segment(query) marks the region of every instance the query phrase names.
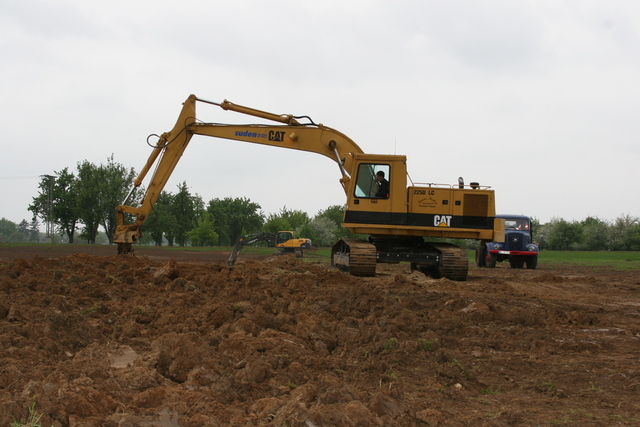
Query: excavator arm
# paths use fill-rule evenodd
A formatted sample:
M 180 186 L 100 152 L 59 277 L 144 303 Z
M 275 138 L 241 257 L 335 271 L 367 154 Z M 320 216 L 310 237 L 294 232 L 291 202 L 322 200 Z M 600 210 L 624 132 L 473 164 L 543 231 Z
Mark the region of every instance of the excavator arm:
M 229 258 L 228 263 L 229 267 L 234 265 L 240 252 L 242 248 L 246 245 L 252 244 L 261 241 L 267 241 L 271 247 L 276 245 L 276 234 L 272 233 L 258 233 L 250 235 L 241 237 L 236 243 L 232 252 Z
M 147 161 L 134 182 L 134 186 L 122 205 L 117 207 L 117 225 L 113 241 L 118 244 L 118 253 L 130 253 L 132 246 L 142 235 L 142 227 L 162 191 L 194 134 L 312 152 L 323 155 L 339 164 L 340 180 L 346 194 L 352 171 L 353 156 L 364 153 L 357 144 L 348 137 L 337 130 L 315 123 L 305 116 L 279 115 L 234 104 L 226 100 L 220 103 L 199 99 L 194 95 L 190 95 L 184 103 L 174 128 L 159 137 Z M 196 119 L 196 101 L 218 106 L 225 110 L 232 111 L 280 123 L 275 125 L 255 124 L 240 125 L 204 123 Z M 155 165 L 155 169 L 138 208 L 128 204 L 134 190 L 140 186 L 148 173 Z M 300 118 L 307 118 L 310 123 L 299 123 Z

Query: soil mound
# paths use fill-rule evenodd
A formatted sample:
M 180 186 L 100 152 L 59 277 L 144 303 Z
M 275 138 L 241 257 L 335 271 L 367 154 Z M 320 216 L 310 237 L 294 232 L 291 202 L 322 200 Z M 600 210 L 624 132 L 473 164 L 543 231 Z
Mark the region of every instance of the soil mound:
M 49 255 L 0 260 L 0 425 L 26 419 L 33 403 L 43 426 L 377 426 L 638 425 L 640 387 L 640 285 L 637 280 L 611 272 L 523 270 L 471 268 L 468 282 L 429 279 L 403 265 L 379 266 L 376 278 L 356 278 L 324 266 L 289 257 L 240 260 L 236 266 L 171 259 L 80 254 L 53 257 Z

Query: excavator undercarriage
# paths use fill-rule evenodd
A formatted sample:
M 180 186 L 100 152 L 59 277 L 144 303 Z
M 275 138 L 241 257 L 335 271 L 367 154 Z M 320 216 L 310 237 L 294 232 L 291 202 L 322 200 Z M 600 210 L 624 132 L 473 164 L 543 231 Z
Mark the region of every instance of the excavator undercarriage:
M 466 251 L 452 244 L 444 243 L 427 243 L 420 237 L 399 238 L 379 237 L 372 236 L 369 241 L 354 239 L 342 239 L 332 246 L 332 265 L 355 276 L 367 277 L 375 275 L 377 263 L 390 263 L 409 262 L 412 270 L 416 270 L 435 278 L 445 278 L 456 281 L 465 281 L 468 273 L 468 256 Z

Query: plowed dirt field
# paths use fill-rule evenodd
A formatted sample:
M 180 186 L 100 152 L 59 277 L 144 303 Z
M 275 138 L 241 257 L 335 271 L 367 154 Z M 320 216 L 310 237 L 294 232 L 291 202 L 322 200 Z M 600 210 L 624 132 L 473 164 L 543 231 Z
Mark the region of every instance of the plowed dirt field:
M 640 274 L 603 268 L 545 268 L 543 255 L 537 270 L 511 270 L 506 264 L 492 270 L 471 266 L 467 282 L 439 281 L 409 270 L 408 265 L 379 265 L 376 278 L 356 278 L 321 264 L 286 256 L 255 259 L 241 255 L 235 267 L 226 266 L 227 253 L 166 251 L 141 247 L 135 256 L 116 256 L 114 246 L 21 247 L 0 245 L 0 427 L 26 419 L 33 404 L 41 426 L 183 426 L 595 426 L 640 425 Z

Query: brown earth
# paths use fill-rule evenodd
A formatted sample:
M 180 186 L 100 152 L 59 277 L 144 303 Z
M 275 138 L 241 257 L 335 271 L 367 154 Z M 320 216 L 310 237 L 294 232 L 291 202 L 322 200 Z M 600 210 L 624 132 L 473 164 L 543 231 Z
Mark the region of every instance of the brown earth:
M 227 253 L 168 251 L 157 248 L 139 248 L 136 257 L 113 255 L 114 246 L 61 246 L 21 247 L 0 245 L 0 426 L 26 419 L 33 403 L 43 426 L 453 426 L 595 426 L 640 425 L 640 273 L 580 267 L 545 268 L 543 256 L 537 270 L 511 270 L 506 264 L 492 270 L 471 267 L 468 282 L 439 281 L 409 270 L 408 265 L 379 265 L 376 278 L 356 278 L 322 265 L 285 256 L 254 259 L 241 255 L 235 268 L 226 267 Z

